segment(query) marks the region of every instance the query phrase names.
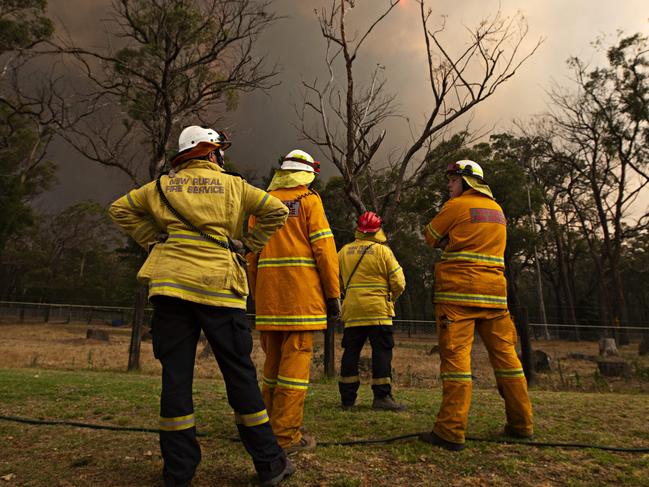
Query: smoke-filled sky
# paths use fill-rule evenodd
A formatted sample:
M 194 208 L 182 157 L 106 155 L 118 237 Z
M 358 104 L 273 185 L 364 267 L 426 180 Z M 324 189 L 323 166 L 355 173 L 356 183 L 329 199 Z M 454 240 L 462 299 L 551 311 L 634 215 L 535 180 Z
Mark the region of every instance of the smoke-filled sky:
M 599 37 L 606 36 L 605 46 L 614 44 L 617 31 L 649 33 L 649 3 L 645 0 L 436 0 L 429 2 L 435 22 L 446 15 L 446 29 L 443 38 L 448 46 L 459 49 L 467 40 L 467 29 L 500 9 L 504 15 L 511 16 L 520 11 L 527 19 L 529 30 L 525 48 L 529 50 L 540 37 L 546 39 L 538 51 L 521 68 L 515 77 L 500 87 L 494 96 L 478 106 L 473 115 L 472 128 L 511 130 L 514 120 L 524 121 L 544 111 L 547 103 L 546 92 L 553 82 L 570 87 L 569 71 L 565 60 L 570 56 L 577 56 L 596 65 L 605 63 L 590 44 Z M 259 168 L 260 174 L 266 174 L 280 156 L 295 148 L 304 148 L 322 161 L 324 179 L 337 173 L 323 153 L 301 141 L 294 105 L 300 105 L 303 94 L 301 79 L 324 78 L 324 44 L 314 9 L 331 5 L 331 0 L 273 0 L 272 7 L 277 14 L 285 17 L 268 30 L 259 41 L 258 50 L 267 54 L 269 63 L 278 63 L 280 85 L 267 92 L 244 95 L 236 112 L 224 115 L 224 127 L 232 136 L 234 142 L 229 154 L 237 164 Z M 397 8 L 379 27 L 361 52 L 357 72 L 357 83 L 367 83 L 369 71 L 379 64 L 383 66 L 390 93 L 396 94 L 397 110 L 404 117 L 389 124 L 383 153 L 397 153 L 410 142 L 411 136 L 405 118 L 417 129 L 429 113 L 426 54 L 417 3 L 413 0 L 402 0 Z M 58 208 L 86 199 L 92 199 L 106 204 L 130 189 L 129 184 L 119 173 L 83 160 L 59 143 L 53 148 L 52 157 L 60 166 L 58 186 L 39 199 L 38 206 Z M 49 0 L 49 14 L 59 25 L 63 25 L 78 44 L 97 47 L 105 44 L 100 20 L 107 19 L 110 0 Z M 357 0 L 357 6 L 348 14 L 347 31 L 360 31 L 381 11 L 387 0 Z

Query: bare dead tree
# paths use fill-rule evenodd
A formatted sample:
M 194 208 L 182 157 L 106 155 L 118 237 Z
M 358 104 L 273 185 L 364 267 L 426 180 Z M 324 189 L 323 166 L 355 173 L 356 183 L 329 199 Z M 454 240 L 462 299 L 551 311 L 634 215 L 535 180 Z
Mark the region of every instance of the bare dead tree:
M 427 119 L 421 127 L 410 126 L 412 141 L 404 147 L 400 147 L 396 156 L 382 165 L 377 160 L 377 153 L 385 137 L 384 121 L 396 115 L 394 105 L 395 96 L 386 94 L 386 84 L 379 67 L 371 73 L 369 86 L 357 90 L 355 65 L 363 45 L 378 25 L 388 17 L 398 2 L 394 0 L 387 1 L 383 10 L 360 34 L 350 37 L 346 29 L 346 14 L 356 3 L 348 0 L 332 0 L 331 7 L 318 12 L 322 34 L 326 42 L 325 63 L 329 71 L 329 79 L 322 83 L 317 80 L 305 82 L 306 96 L 300 115 L 302 132 L 305 138 L 325 150 L 344 178 L 348 197 L 358 212 L 365 211 L 367 202 L 380 211 L 389 222 L 400 204 L 404 189 L 413 184 L 426 165 L 427 154 L 438 138 L 457 121 L 490 96 L 516 73 L 522 64 L 537 50 L 543 40 L 539 40 L 524 52 L 523 43 L 527 35 L 527 26 L 523 16 L 505 17 L 499 12 L 491 18 L 483 20 L 476 28 L 466 28 L 468 41 L 460 52 L 454 53 L 441 37 L 446 28 L 444 19 L 436 29 L 431 27 L 432 10 L 427 7 L 425 0 L 418 0 L 423 39 L 426 49 L 430 93 L 423 105 L 431 106 Z M 378 192 L 371 186 L 371 173 L 389 174 L 387 185 Z M 342 63 L 342 82 L 337 83 L 337 66 Z M 308 115 L 315 115 L 316 127 L 309 126 Z

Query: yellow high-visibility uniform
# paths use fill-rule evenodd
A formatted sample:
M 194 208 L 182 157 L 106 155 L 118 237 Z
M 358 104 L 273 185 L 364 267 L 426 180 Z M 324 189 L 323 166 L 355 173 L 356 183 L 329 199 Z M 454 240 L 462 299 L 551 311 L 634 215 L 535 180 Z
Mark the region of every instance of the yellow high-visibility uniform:
M 153 181 L 137 189 L 133 190 L 113 203 L 109 211 L 113 220 L 145 248 L 155 245 L 138 274 L 138 279 L 149 284 L 149 296 L 162 295 L 208 305 L 245 309 L 249 290 L 245 271 L 234 253 L 188 229 L 162 202 L 156 188 L 157 184 Z M 282 226 L 287 217 L 288 210 L 278 199 L 261 190 L 250 185 L 239 176 L 227 174 L 217 165 L 204 160 L 191 160 L 177 167 L 174 176 L 162 175 L 161 186 L 171 204 L 192 223 L 206 233 L 227 244 L 228 238 L 242 240 L 249 249 L 257 251 L 263 247 L 272 233 Z M 242 236 L 244 217 L 251 214 L 257 217 L 257 225 L 249 235 Z M 165 242 L 158 242 L 158 235 L 164 231 L 169 235 Z M 215 199 L 219 199 L 219 204 L 204 204 Z
M 248 290 L 246 273 L 236 255 L 229 247 L 229 239 L 239 239 L 252 250 L 259 251 L 274 232 L 285 223 L 288 211 L 281 201 L 250 185 L 238 176 L 225 173 L 217 164 L 194 158 L 176 166 L 173 173 L 160 178 L 162 191 L 175 213 L 163 202 L 155 180 L 119 199 L 110 208 L 110 216 L 142 246 L 151 251 L 137 278 L 149 284 L 149 294 L 154 311 L 151 323 L 154 355 L 162 364 L 162 383 L 160 403 L 160 447 L 164 461 L 163 474 L 167 485 L 189 485 L 201 458 L 196 429 L 192 395 L 192 386 L 196 348 L 201 331 L 206 336 L 217 358 L 242 442 L 252 457 L 261 479 L 271 477 L 286 465 L 285 455 L 274 437 L 257 379 L 256 369 L 250 357 L 253 342 L 245 312 Z M 249 213 L 257 216 L 257 226 L 249 235 L 242 237 L 244 219 Z M 201 149 L 205 153 L 215 148 L 210 147 L 194 150 L 196 157 Z
M 405 289 L 405 279 L 402 269 L 390 248 L 385 244 L 386 240 L 385 233 L 381 230 L 372 236 L 357 232 L 355 242 L 344 245 L 338 254 L 341 278 L 342 283 L 346 285 L 353 270 L 364 251 L 367 249 L 360 264 L 356 269 L 349 285 L 345 291 L 345 297 L 342 307 L 342 317 L 345 327 L 383 325 L 392 325 L 392 318 L 394 314 L 394 303 Z
M 382 229 L 375 233 L 367 234 L 356 231 L 354 241 L 342 247 L 338 254 L 342 284 L 346 288 L 342 308 L 342 317 L 345 328 L 342 341 L 343 352 L 340 369 L 339 389 L 343 405 L 351 405 L 355 403 L 360 382 L 358 371 L 358 362 L 362 348 L 369 337 L 372 348 L 372 387 L 375 398 L 383 398 L 391 394 L 392 351 L 394 344 L 391 328 L 395 302 L 405 289 L 405 279 L 403 271 L 392 251 L 386 244 L 387 239 Z
M 449 240 L 435 269 L 435 313 L 441 360 L 441 377 L 443 384 L 443 399 L 433 432 L 445 440 L 456 443 L 464 443 L 472 390 L 470 355 L 474 332 L 476 328 L 487 348 L 496 377 L 499 392 L 505 401 L 507 421 L 511 429 L 524 437 L 533 433 L 532 410 L 527 391 L 527 382 L 515 350 L 516 332 L 507 308 L 507 285 L 504 273 L 504 254 L 506 243 L 506 220 L 501 208 L 494 200 L 470 188 L 461 195 L 446 202 L 440 212 L 423 230 L 428 245 L 437 246 L 444 238 Z
M 273 429 L 280 445 L 285 448 L 300 441 L 305 396 L 307 391 L 312 353 L 312 331 L 325 329 L 327 325 L 326 299 L 340 297 L 338 263 L 334 239 L 319 195 L 302 184 L 294 187 L 273 190 L 269 193 L 284 202 L 290 211 L 286 226 L 273 235 L 260 254 L 248 256 L 250 281 L 254 288 L 256 327 L 261 333 L 261 343 L 266 355 L 262 391 Z M 251 217 L 250 226 L 256 229 L 257 221 Z

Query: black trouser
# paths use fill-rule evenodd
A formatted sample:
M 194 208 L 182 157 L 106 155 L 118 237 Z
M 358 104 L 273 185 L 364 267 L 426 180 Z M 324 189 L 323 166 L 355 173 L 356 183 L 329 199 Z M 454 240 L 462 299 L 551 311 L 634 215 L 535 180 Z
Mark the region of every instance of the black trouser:
M 379 399 L 391 394 L 391 370 L 392 350 L 394 346 L 394 341 L 391 326 L 380 325 L 366 326 L 346 327 L 343 332 L 342 345 L 344 350 L 341 361 L 339 387 L 342 403 L 346 405 L 354 405 L 360 383 L 358 367 L 360 355 L 365 342 L 368 337 L 372 348 L 372 388 L 375 398 Z
M 179 484 L 190 481 L 202 456 L 197 440 L 193 414 L 192 385 L 195 357 L 198 340 L 202 329 L 214 353 L 225 382 L 229 405 L 234 409 L 239 433 L 244 446 L 252 458 L 255 466 L 260 475 L 278 474 L 285 466 L 285 456 L 273 434 L 258 385 L 255 367 L 251 360 L 252 338 L 244 311 L 232 308 L 208 306 L 165 296 L 154 296 L 151 300 L 154 307 L 152 330 L 154 356 L 162 363 L 162 388 L 160 406 L 160 443 L 164 466 L 164 477 Z

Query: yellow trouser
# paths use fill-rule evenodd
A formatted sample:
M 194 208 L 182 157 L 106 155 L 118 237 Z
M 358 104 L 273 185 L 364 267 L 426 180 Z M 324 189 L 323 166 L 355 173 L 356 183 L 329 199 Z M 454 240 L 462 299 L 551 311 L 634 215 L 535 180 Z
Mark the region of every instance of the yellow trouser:
M 527 383 L 515 349 L 517 337 L 513 322 L 507 309 L 480 308 L 438 303 L 435 307 L 436 320 L 441 360 L 441 377 L 443 385 L 443 395 L 442 402 L 433 431 L 443 439 L 457 443 L 464 443 L 472 392 L 472 385 L 470 357 L 475 327 L 486 347 L 496 378 L 498 389 L 505 402 L 506 420 L 513 430 L 524 435 L 531 435 L 533 431 L 532 410 L 527 391 Z
M 313 331 L 260 331 L 261 346 L 267 357 L 264 364 L 262 394 L 270 419 L 271 426 L 280 446 L 285 448 L 300 441 L 304 412 L 304 404 L 309 382 L 309 377 L 313 348 Z

